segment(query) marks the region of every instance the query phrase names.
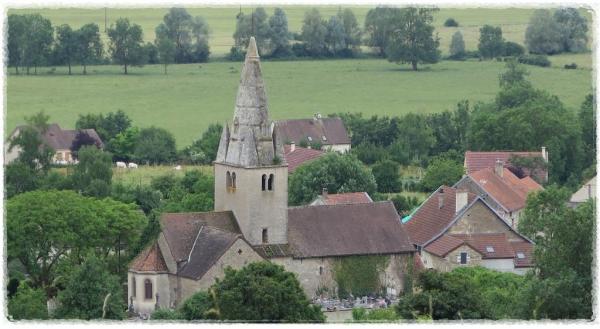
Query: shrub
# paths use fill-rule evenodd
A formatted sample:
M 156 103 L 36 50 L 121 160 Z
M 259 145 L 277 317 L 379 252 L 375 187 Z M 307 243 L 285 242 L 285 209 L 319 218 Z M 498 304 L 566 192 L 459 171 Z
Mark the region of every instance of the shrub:
M 517 43 L 508 41 L 509 42 L 505 42 L 504 47 L 504 55 L 507 56 L 520 56 L 524 54 L 525 52 L 525 48 L 521 45 Z
M 458 27 L 459 25 L 457 21 L 453 18 L 449 18 L 444 22 L 444 26 L 447 27 Z
M 534 55 L 531 54 L 527 55 L 522 55 L 518 57 L 518 62 L 523 64 L 532 65 L 543 67 L 548 67 L 552 64 L 551 63 L 545 55 Z
M 241 49 L 241 47 L 232 46 L 229 53 L 227 56 L 227 59 L 231 61 L 239 62 L 244 60 L 246 52 Z
M 150 319 L 153 320 L 181 320 L 184 318 L 183 317 L 178 311 L 169 309 L 158 309 L 152 313 Z
M 577 69 L 577 65 L 576 63 L 572 63 L 570 64 L 565 64 L 564 67 L 566 69 Z

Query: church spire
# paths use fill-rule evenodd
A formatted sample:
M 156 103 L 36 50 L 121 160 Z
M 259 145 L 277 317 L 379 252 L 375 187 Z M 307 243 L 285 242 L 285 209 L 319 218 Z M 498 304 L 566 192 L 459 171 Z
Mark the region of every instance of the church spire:
M 241 125 L 248 125 L 253 126 L 266 125 L 268 121 L 268 112 L 267 99 L 264 82 L 262 76 L 260 61 L 255 38 L 251 36 L 247 49 L 245 60 L 243 67 L 236 100 L 236 107 L 234 113 L 234 121 Z

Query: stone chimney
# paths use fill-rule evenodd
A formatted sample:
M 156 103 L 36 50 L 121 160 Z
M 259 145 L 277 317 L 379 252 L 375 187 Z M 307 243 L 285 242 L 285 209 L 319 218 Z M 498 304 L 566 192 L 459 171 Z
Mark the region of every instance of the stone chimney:
M 322 196 L 323 198 L 327 198 L 328 195 L 328 191 L 327 187 L 323 187 L 322 192 Z
M 548 161 L 548 154 L 545 146 L 542 146 L 542 157 L 547 163 Z
M 294 152 L 296 147 L 295 144 L 295 142 L 291 142 L 290 147 L 290 152 Z
M 457 189 L 455 198 L 456 204 L 456 208 L 455 212 L 457 213 L 459 212 L 467 205 L 468 201 L 468 194 L 467 190 L 459 189 Z
M 499 176 L 499 177 L 503 177 L 503 168 L 504 170 L 503 162 L 499 159 L 497 159 L 495 163 L 495 167 L 494 170 L 495 174 Z
M 443 188 L 441 188 L 438 194 L 438 204 L 440 209 L 443 208 L 444 204 L 444 197 L 445 197 Z

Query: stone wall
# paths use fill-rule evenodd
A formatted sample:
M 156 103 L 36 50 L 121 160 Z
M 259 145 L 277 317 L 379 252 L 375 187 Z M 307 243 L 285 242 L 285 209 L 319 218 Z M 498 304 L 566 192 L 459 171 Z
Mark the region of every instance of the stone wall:
M 129 270 L 128 275 L 128 304 L 133 302 L 133 307 L 135 311 L 141 314 L 150 314 L 155 310 L 156 304 L 156 298 L 158 293 L 158 304 L 160 308 L 170 307 L 172 303 L 171 298 L 169 280 L 169 274 L 165 273 L 145 272 L 137 272 Z M 148 299 L 145 298 L 145 281 L 149 279 L 152 284 L 152 298 Z M 133 278 L 135 278 L 135 296 L 134 298 L 133 283 Z
M 505 233 L 510 241 L 523 241 L 523 239 L 505 225 L 483 202 L 478 201 L 459 218 L 457 222 L 448 230 L 448 234 L 465 234 L 488 233 Z
M 520 211 L 512 212 L 508 212 L 492 197 L 480 186 L 471 179 L 470 177 L 466 176 L 457 183 L 455 187 L 468 190 L 470 192 L 475 194 L 479 196 L 487 202 L 501 217 L 504 221 L 516 229 L 519 215 L 520 215 Z
M 461 266 L 474 266 L 483 265 L 482 255 L 467 245 L 462 245 L 445 256 L 447 257 L 440 257 L 423 250 L 421 254 L 421 258 L 425 267 L 434 269 L 445 272 L 451 271 L 455 268 Z M 461 252 L 467 252 L 468 257 L 467 260 L 467 264 L 460 264 L 460 256 Z

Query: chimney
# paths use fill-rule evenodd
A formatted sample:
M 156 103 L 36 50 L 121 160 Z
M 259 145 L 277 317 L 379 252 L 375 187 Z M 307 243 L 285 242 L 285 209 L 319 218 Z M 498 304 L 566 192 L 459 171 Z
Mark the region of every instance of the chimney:
M 441 188 L 438 194 L 438 203 L 440 210 L 444 205 L 444 192 L 443 188 Z
M 322 192 L 322 196 L 323 198 L 327 198 L 328 195 L 328 191 L 327 187 L 323 187 Z
M 548 154 L 545 146 L 542 146 L 542 157 L 547 163 L 548 161 Z
M 296 147 L 295 144 L 296 143 L 292 141 L 290 145 L 290 152 L 294 152 Z
M 503 162 L 499 159 L 496 160 L 496 161 L 494 170 L 496 175 L 500 176 L 498 177 L 503 177 L 503 168 L 504 170 Z
M 460 212 L 467 204 L 468 202 L 468 192 L 465 190 L 461 189 L 457 189 L 455 198 L 456 202 L 456 213 Z

